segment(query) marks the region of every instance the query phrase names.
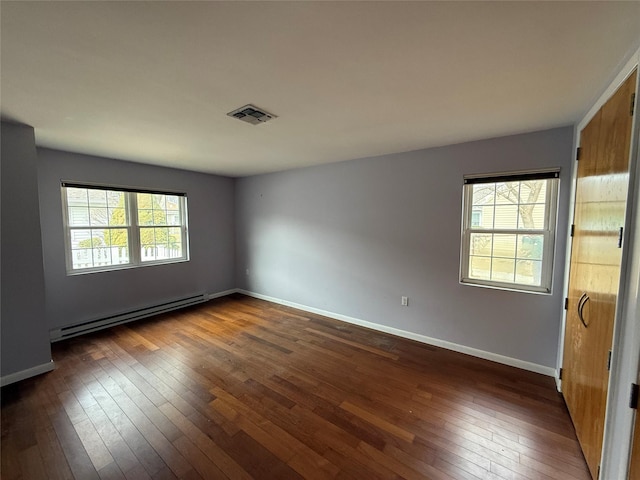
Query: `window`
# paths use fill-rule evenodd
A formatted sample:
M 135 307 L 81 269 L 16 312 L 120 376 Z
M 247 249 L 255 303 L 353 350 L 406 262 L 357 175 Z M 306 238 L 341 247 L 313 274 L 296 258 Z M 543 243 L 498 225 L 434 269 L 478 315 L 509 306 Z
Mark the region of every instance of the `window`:
M 66 240 L 67 273 L 78 273 L 109 270 L 145 265 L 188 261 L 186 194 L 179 193 L 143 191 L 121 188 L 62 183 L 62 192 Z
M 487 176 L 467 176 L 464 180 L 464 206 L 462 232 L 461 265 L 461 282 L 468 284 L 541 293 L 550 293 L 555 235 L 559 170 L 506 174 Z
M 472 211 L 471 226 L 473 227 L 477 227 L 482 225 L 482 208 L 480 207 L 473 207 Z

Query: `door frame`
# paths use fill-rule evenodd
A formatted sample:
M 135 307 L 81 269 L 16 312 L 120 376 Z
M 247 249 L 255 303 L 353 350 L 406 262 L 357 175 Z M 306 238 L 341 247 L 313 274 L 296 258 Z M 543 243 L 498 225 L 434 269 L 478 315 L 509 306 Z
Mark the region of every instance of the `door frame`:
M 635 411 L 628 407 L 630 384 L 636 382 L 640 366 L 640 322 L 634 321 L 640 314 L 640 158 L 639 149 L 640 127 L 639 96 L 640 72 L 636 86 L 636 108 L 633 120 L 629 172 L 629 189 L 624 231 L 620 287 L 613 331 L 612 354 L 600 474 L 600 478 L 626 478 L 630 454 L 631 440 Z M 598 111 L 632 72 L 640 66 L 640 48 L 631 55 L 605 90 L 576 126 L 574 132 L 574 153 L 580 144 L 580 133 Z M 574 159 L 572 167 L 569 219 L 563 287 L 564 298 L 568 296 L 572 239 L 569 233 L 574 216 L 577 175 L 577 163 Z M 558 390 L 562 391 L 559 373 L 563 360 L 564 337 L 566 322 L 566 310 L 562 310 L 562 318 L 559 335 L 556 381 Z

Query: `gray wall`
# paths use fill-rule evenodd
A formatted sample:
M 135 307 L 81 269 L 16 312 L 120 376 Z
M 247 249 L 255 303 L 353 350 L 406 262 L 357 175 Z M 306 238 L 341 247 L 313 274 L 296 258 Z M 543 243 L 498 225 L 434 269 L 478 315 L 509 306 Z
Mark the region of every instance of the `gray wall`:
M 2 122 L 0 127 L 1 143 L 1 304 L 1 376 L 5 376 L 51 362 L 51 355 L 48 332 L 45 317 L 45 292 L 37 176 L 37 159 L 33 128 Z
M 236 276 L 238 287 L 265 295 L 554 368 L 556 364 L 569 199 L 572 128 L 558 129 L 431 149 L 344 162 L 239 179 L 236 184 Z M 559 229 L 556 241 L 553 295 L 537 295 L 459 285 L 459 265 L 462 179 L 464 174 L 509 171 L 561 166 Z M 400 295 L 410 296 L 409 307 L 400 306 Z
M 229 178 L 45 149 L 38 149 L 39 175 L 46 291 L 47 296 L 46 313 L 50 329 L 115 314 L 196 293 L 215 293 L 234 288 L 234 180 Z M 66 273 L 60 184 L 62 180 L 182 191 L 187 192 L 190 248 L 190 262 L 69 276 Z

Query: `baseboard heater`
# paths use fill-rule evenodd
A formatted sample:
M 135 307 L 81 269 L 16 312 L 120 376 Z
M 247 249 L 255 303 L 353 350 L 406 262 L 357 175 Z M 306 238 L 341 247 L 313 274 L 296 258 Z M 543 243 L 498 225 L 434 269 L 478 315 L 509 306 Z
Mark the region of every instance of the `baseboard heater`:
M 50 340 L 54 342 L 96 331 L 136 320 L 205 302 L 210 298 L 205 294 L 200 294 L 194 296 L 186 297 L 163 303 L 93 320 L 56 329 L 50 330 Z

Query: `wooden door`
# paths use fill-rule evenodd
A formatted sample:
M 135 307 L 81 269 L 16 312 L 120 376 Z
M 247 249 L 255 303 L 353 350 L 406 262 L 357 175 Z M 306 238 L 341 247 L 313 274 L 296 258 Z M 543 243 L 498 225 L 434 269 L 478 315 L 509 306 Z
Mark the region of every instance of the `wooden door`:
M 640 480 L 640 416 L 638 411 L 636 411 L 634 424 L 630 463 L 629 468 L 628 480 Z M 636 382 L 640 382 L 640 379 L 636 379 Z
M 629 160 L 632 120 L 631 111 L 632 95 L 635 91 L 636 77 L 635 71 L 598 112 L 581 133 L 581 147 L 578 165 L 574 219 L 574 235 L 571 254 L 568 307 L 565 336 L 562 385 L 563 393 L 591 474 L 597 478 L 601 454 L 609 376 L 608 368 L 619 285 L 621 262 L 620 230 L 624 225 L 629 178 Z

